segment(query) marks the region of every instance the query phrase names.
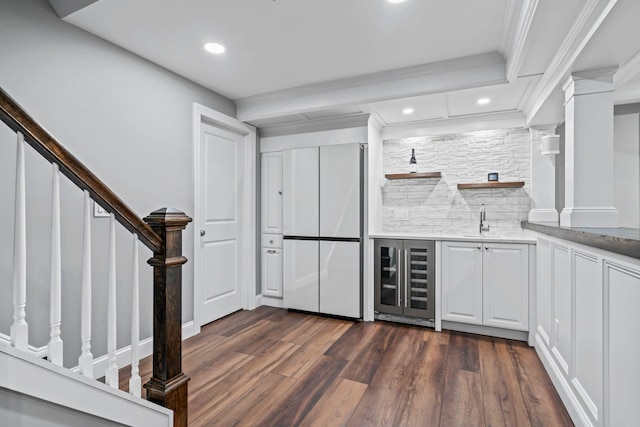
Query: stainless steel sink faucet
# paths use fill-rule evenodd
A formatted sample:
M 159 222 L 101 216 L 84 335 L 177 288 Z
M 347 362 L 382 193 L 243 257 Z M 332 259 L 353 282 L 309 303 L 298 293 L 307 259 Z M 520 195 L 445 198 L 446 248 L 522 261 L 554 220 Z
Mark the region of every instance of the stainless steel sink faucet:
M 489 224 L 485 225 L 486 217 L 486 208 L 484 204 L 482 204 L 481 207 L 480 215 L 479 234 L 482 234 L 483 231 L 490 231 L 490 227 Z

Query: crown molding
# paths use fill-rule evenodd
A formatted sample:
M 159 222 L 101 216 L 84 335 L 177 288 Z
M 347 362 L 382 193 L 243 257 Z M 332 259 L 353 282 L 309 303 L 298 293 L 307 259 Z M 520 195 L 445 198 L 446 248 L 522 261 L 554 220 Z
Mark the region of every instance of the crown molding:
M 524 128 L 525 124 L 525 116 L 519 111 L 508 111 L 504 112 L 481 114 L 477 114 L 446 119 L 440 119 L 418 122 L 414 122 L 407 124 L 386 126 L 382 132 L 382 139 L 384 140 L 455 133 L 497 129 L 516 128 Z
M 513 41 L 513 35 L 520 12 L 523 3 L 519 0 L 509 0 L 506 5 L 504 17 L 499 37 L 497 50 L 506 58 L 509 50 Z
M 617 0 L 588 0 L 581 10 L 564 40 L 526 104 L 524 109 L 527 123 L 532 122 L 535 116 L 551 93 L 566 76 L 582 51 L 617 2 Z
M 478 55 L 365 75 L 304 86 L 236 100 L 238 120 L 249 121 L 349 105 L 356 105 L 441 92 L 506 83 L 504 59 L 497 51 Z
M 539 2 L 539 0 L 524 0 L 519 3 L 519 10 L 517 23 L 512 31 L 512 40 L 507 50 L 506 59 L 506 77 L 509 82 L 514 82 L 517 78 L 530 46 L 531 34 L 533 27 L 533 23 Z
M 640 74 L 640 49 L 638 52 L 620 67 L 614 77 L 614 85 L 616 89 L 620 88 Z
M 370 114 L 354 114 L 356 115 L 341 116 L 337 117 L 317 119 L 266 126 L 260 128 L 260 134 L 261 138 L 313 132 L 360 127 L 368 126 Z

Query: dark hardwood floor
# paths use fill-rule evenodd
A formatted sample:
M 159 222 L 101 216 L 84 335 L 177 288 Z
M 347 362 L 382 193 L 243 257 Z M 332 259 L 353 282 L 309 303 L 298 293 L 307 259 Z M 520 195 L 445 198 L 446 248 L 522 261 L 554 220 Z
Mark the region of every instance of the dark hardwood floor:
M 569 426 L 573 425 L 538 357 L 525 343 L 447 331 L 439 333 L 431 329 L 380 322 L 355 322 L 305 314 L 267 307 L 261 307 L 253 311 L 240 311 L 203 327 L 201 333 L 183 343 L 183 371 L 192 378 L 189 384 L 189 426 L 411 426 L 509 426 Z M 150 358 L 141 361 L 141 374 L 145 383 L 150 376 Z M 127 389 L 128 368 L 121 371 L 121 388 Z

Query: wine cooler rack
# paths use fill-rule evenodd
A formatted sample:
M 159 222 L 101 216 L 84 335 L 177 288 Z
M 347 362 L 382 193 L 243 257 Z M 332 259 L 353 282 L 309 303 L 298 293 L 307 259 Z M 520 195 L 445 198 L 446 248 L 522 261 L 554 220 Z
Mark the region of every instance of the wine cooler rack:
M 431 241 L 405 240 L 376 239 L 375 248 L 375 303 L 374 308 L 377 317 L 392 320 L 383 315 L 391 315 L 433 320 L 435 316 L 435 243 Z

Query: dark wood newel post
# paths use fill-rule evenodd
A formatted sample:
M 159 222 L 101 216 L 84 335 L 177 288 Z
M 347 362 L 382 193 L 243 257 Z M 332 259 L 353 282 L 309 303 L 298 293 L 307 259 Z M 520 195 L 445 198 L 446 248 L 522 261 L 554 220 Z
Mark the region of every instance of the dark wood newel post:
M 188 261 L 182 254 L 182 231 L 192 219 L 179 210 L 168 208 L 162 208 L 151 213 L 144 220 L 163 240 L 162 250 L 154 252 L 154 256 L 147 262 L 154 268 L 153 347 L 153 376 L 144 386 L 147 391 L 147 399 L 174 411 L 174 427 L 187 427 L 187 394 L 189 377 L 182 372 L 181 334 L 182 330 L 181 308 L 182 304 L 182 265 Z

